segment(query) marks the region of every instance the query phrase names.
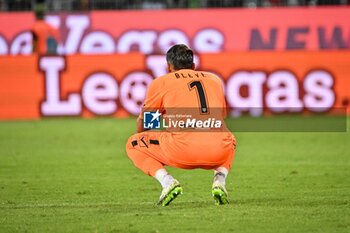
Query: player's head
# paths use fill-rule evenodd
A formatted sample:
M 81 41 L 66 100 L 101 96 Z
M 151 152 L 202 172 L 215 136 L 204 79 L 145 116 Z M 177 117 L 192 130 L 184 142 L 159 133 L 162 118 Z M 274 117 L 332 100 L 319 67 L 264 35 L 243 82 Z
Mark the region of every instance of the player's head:
M 167 51 L 166 55 L 166 59 L 168 64 L 168 68 L 169 72 L 172 72 L 183 69 L 194 69 L 193 55 L 193 51 L 185 45 L 183 44 L 178 44 L 173 46 Z
M 45 11 L 44 6 L 43 4 L 37 4 L 35 8 L 35 16 L 37 20 L 43 20 L 44 18 Z

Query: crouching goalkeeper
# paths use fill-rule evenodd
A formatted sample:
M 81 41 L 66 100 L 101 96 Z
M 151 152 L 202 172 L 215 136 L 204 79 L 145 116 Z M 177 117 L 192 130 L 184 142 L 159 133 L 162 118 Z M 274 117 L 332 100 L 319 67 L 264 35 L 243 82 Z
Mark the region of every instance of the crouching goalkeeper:
M 138 133 L 130 137 L 126 145 L 127 154 L 137 168 L 159 181 L 163 189 L 158 204 L 163 206 L 167 206 L 171 202 L 179 195 L 183 193 L 183 189 L 178 180 L 168 173 L 164 166 L 186 169 L 194 169 L 198 168 L 215 171 L 211 193 L 217 205 L 228 204 L 228 194 L 225 185 L 226 178 L 230 170 L 235 151 L 236 141 L 232 133 L 227 130 L 225 125 L 220 126 L 225 130 L 209 132 L 194 128 L 186 128 L 182 130 L 148 131 L 144 128 L 144 115 L 142 111 L 137 121 Z M 158 120 L 161 114 L 166 113 L 167 109 L 198 109 L 198 116 L 208 119 L 224 119 L 226 105 L 222 81 L 215 74 L 194 70 L 193 51 L 185 45 L 179 44 L 170 48 L 166 55 L 169 73 L 154 80 L 148 88 L 143 109 L 153 109 L 151 121 Z M 220 115 L 212 109 L 221 109 Z

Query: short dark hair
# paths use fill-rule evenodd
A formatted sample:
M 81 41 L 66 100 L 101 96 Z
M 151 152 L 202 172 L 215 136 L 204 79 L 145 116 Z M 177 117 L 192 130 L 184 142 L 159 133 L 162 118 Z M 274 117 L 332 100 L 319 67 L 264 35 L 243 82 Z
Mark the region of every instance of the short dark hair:
M 44 5 L 42 4 L 37 4 L 35 8 L 35 16 L 37 20 L 42 20 L 44 19 L 45 9 Z
M 183 44 L 178 44 L 173 46 L 168 50 L 166 54 L 166 58 L 167 62 L 173 66 L 175 70 L 186 69 L 192 69 L 193 67 L 193 51 L 185 45 Z

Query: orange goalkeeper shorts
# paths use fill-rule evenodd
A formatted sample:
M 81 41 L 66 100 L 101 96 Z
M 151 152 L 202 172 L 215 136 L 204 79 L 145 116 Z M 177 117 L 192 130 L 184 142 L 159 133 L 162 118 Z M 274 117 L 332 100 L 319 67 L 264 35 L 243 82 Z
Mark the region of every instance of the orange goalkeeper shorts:
M 234 156 L 236 145 L 236 140 L 232 133 L 228 132 L 165 132 L 145 131 L 147 132 L 137 133 L 129 138 L 126 146 L 127 156 L 131 159 L 135 166 L 142 170 L 146 174 L 153 176 L 155 175 L 156 171 L 166 166 L 164 165 L 178 168 L 189 169 L 201 168 L 204 169 L 214 169 L 218 167 L 224 167 L 228 170 L 230 170 Z

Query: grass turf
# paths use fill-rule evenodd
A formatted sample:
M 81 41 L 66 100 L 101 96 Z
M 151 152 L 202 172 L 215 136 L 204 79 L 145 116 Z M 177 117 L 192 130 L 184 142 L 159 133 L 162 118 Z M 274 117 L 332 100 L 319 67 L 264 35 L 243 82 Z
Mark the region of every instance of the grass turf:
M 236 133 L 238 145 L 232 172 L 228 177 L 227 186 L 232 204 L 225 206 L 215 206 L 211 196 L 212 172 L 201 170 L 182 170 L 169 168 L 170 172 L 180 181 L 185 193 L 167 207 L 154 207 L 161 190 L 157 182 L 134 167 L 127 157 L 124 149 L 126 140 L 135 130 L 134 119 L 45 119 L 47 120 L 24 122 L 0 122 L 0 232 L 250 232 L 350 232 L 350 168 L 349 133 Z

